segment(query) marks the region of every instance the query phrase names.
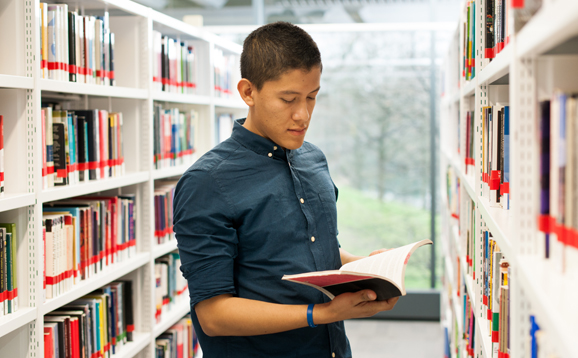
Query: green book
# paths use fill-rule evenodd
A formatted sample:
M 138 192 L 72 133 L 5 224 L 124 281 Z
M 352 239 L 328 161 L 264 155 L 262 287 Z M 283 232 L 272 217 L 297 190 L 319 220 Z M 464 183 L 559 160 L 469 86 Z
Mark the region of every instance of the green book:
M 4 228 L 7 234 L 10 234 L 10 246 L 11 250 L 10 255 L 11 262 L 13 263 L 11 270 L 11 280 L 13 292 L 13 298 L 10 305 L 13 313 L 18 310 L 18 296 L 17 263 L 17 242 L 16 223 L 0 223 L 0 228 Z

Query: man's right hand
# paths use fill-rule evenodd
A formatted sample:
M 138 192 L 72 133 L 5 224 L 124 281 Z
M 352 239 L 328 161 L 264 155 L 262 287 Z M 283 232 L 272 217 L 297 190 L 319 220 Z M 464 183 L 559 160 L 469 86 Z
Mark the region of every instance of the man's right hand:
M 359 318 L 370 317 L 382 311 L 387 311 L 392 310 L 400 297 L 395 297 L 388 300 L 379 301 L 375 301 L 377 296 L 373 290 L 364 290 L 353 293 L 344 293 L 335 297 L 331 302 L 315 305 L 313 312 L 313 320 L 315 324 L 325 324 L 337 321 L 355 318 Z

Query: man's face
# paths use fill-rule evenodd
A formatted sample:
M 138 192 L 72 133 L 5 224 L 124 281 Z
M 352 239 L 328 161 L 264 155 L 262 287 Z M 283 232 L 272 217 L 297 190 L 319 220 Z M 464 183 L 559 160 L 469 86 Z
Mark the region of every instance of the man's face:
M 249 130 L 261 136 L 269 139 L 281 147 L 292 150 L 302 147 L 306 132 L 309 126 L 317 95 L 320 88 L 321 69 L 317 65 L 308 72 L 301 70 L 291 70 L 282 75 L 277 81 L 266 81 L 260 91 L 253 91 L 253 97 L 254 105 L 248 118 L 244 125 Z

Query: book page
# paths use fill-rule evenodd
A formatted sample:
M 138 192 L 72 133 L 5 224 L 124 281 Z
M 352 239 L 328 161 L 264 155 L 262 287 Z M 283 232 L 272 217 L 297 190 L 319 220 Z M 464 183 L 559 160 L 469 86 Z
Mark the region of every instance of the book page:
M 429 240 L 424 240 L 410 244 L 362 259 L 343 265 L 340 270 L 343 271 L 349 271 L 379 275 L 388 278 L 397 284 L 400 288 L 404 289 L 404 280 L 405 266 L 414 250 L 423 245 L 433 243 Z

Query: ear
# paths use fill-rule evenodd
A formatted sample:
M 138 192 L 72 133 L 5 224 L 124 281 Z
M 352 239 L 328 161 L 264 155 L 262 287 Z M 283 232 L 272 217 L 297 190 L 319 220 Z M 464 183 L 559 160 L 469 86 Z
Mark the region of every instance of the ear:
M 250 107 L 254 106 L 254 102 L 253 95 L 256 90 L 253 84 L 248 80 L 244 78 L 239 81 L 239 82 L 237 86 L 238 91 L 241 97 L 246 104 Z

